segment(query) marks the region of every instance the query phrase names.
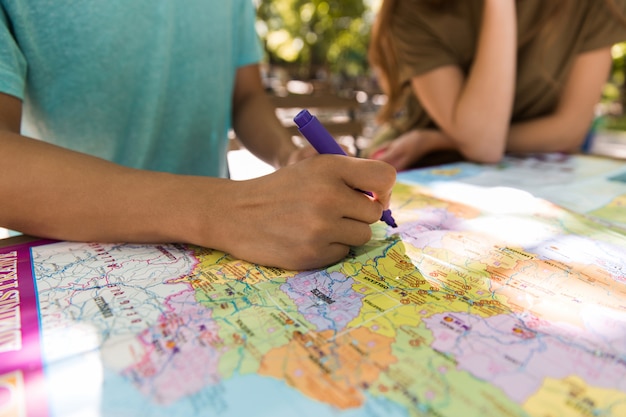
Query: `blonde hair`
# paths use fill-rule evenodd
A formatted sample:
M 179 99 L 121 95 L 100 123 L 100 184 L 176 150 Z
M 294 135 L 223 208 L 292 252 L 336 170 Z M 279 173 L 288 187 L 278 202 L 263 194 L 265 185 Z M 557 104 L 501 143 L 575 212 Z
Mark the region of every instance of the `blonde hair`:
M 374 70 L 380 86 L 382 90 L 387 96 L 387 101 L 382 107 L 378 116 L 379 121 L 383 122 L 391 120 L 393 116 L 400 106 L 402 91 L 402 87 L 399 82 L 397 57 L 391 37 L 389 29 L 391 25 L 391 20 L 397 3 L 396 0 L 383 0 L 380 8 L 372 27 L 370 43 L 368 51 L 368 58 L 371 66 Z

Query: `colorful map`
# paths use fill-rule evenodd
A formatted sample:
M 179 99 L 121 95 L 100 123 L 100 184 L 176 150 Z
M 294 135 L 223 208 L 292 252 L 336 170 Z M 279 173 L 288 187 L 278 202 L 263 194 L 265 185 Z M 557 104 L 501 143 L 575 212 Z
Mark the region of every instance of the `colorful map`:
M 399 174 L 399 181 L 433 186 L 441 182 L 456 182 L 483 187 L 505 186 L 527 191 L 537 197 L 545 199 L 575 212 L 588 215 L 597 221 L 626 230 L 626 162 L 622 160 L 604 158 L 586 155 L 541 154 L 534 157 L 506 157 L 500 164 L 484 165 L 463 162 L 439 166 L 433 168 L 408 171 Z
M 330 416 L 353 417 L 626 416 L 626 238 L 623 233 L 518 189 L 482 186 L 445 180 L 435 186 L 398 183 L 394 191 L 392 210 L 400 228 L 390 229 L 382 223 L 373 226 L 374 238 L 366 246 L 355 248 L 346 260 L 326 269 L 296 272 L 250 264 L 213 250 L 176 244 L 149 245 L 40 242 L 0 250 L 0 385 L 0 417 L 17 415 L 92 416 Z M 40 330 L 25 332 L 26 320 L 22 320 L 22 350 L 31 343 L 41 348 L 40 359 L 6 361 L 2 355 L 21 348 L 1 337 L 11 311 L 27 316 L 28 281 L 34 279 Z

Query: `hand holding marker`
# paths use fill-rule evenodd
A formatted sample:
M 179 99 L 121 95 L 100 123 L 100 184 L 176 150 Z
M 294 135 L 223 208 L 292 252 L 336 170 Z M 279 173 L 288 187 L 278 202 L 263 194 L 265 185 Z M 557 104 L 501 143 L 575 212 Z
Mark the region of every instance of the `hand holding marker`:
M 297 114 L 294 119 L 298 129 L 311 145 L 321 154 L 334 154 L 347 156 L 341 147 L 319 121 L 316 117 L 311 115 L 305 108 Z M 385 210 L 381 218 L 387 225 L 396 228 L 397 225 L 391 214 L 391 210 Z M 358 190 L 372 197 L 372 193 L 366 191 Z

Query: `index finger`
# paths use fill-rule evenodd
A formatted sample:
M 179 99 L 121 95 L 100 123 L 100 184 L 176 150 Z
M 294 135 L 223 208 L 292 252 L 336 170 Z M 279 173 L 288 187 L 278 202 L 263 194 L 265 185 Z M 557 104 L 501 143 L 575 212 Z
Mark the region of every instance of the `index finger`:
M 387 163 L 382 161 L 354 158 L 344 158 L 343 168 L 340 174 L 344 182 L 352 188 L 369 192 L 375 199 L 381 203 L 384 209 L 389 209 L 391 193 L 396 180 L 396 171 L 394 167 Z

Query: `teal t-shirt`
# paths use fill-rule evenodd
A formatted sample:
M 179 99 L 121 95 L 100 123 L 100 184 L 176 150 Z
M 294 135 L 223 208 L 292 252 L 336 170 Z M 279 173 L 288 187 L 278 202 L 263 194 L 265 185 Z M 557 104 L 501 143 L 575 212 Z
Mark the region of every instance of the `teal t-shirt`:
M 218 176 L 227 176 L 227 134 L 231 125 L 232 97 L 236 68 L 261 60 L 261 49 L 255 30 L 255 8 L 250 0 L 0 0 L 0 91 L 24 99 L 22 133 L 65 147 L 104 158 L 130 167 L 187 174 Z

